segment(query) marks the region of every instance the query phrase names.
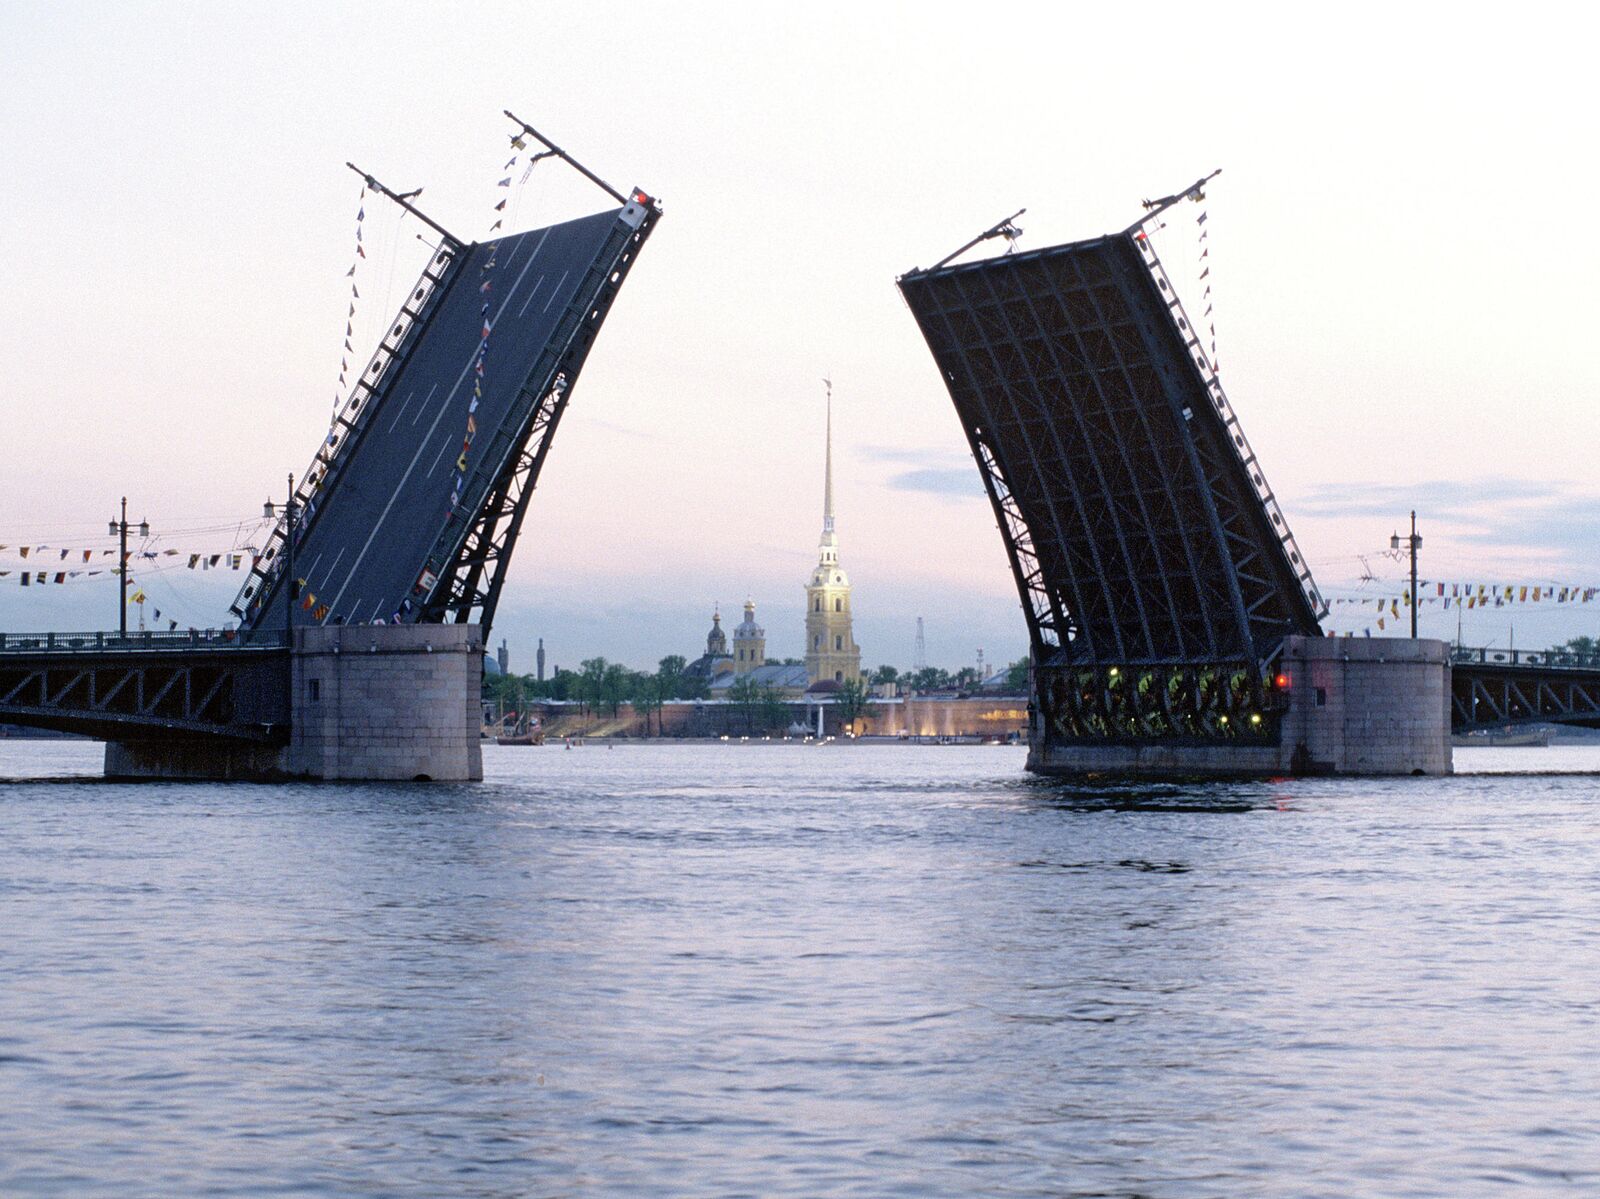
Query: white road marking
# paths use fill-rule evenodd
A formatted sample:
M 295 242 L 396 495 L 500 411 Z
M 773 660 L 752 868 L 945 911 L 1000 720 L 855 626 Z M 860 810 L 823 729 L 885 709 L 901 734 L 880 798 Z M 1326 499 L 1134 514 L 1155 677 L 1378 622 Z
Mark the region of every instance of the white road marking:
M 414 388 L 407 394 L 401 408 L 395 417 L 394 422 L 391 424 L 389 432 L 393 432 L 404 412 L 409 405 L 415 394 Z
M 541 312 L 546 312 L 555 299 L 570 272 L 564 270 L 561 278 L 555 286 L 550 296 Z
M 445 439 L 443 440 L 438 454 L 426 474 L 425 478 L 431 478 L 434 471 L 442 460 L 445 452 L 454 444 L 452 434 L 447 432 Z
M 525 315 L 528 307 L 536 296 L 546 277 L 542 275 L 530 293 L 518 314 L 518 318 L 522 319 Z

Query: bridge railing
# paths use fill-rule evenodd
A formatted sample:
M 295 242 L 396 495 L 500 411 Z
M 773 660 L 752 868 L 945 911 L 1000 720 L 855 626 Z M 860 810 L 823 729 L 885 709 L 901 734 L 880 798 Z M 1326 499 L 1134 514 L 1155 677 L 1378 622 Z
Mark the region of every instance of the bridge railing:
M 1534 666 L 1545 668 L 1595 670 L 1600 669 L 1600 653 L 1583 654 L 1561 649 L 1525 650 L 1457 646 L 1452 649 L 1451 657 L 1454 664 L 1468 664 Z
M 23 633 L 0 633 L 0 653 L 35 654 L 42 652 L 100 654 L 110 652 L 143 652 L 188 649 L 226 650 L 252 650 L 282 648 L 288 644 L 283 630 L 243 633 L 229 629 L 192 630 L 167 632 L 152 631 L 132 632 L 125 636 L 115 631 Z

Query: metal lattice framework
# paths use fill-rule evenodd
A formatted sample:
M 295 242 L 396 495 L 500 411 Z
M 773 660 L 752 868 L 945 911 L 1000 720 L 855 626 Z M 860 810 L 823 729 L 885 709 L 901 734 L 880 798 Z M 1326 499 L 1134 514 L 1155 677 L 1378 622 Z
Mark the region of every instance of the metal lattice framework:
M 1154 214 L 1122 233 L 1051 248 L 907 273 L 899 282 L 953 401 L 997 517 L 1029 625 L 1039 694 L 1060 737 L 1271 736 L 1276 706 L 1267 677 L 1285 635 L 1319 633 L 1320 597 L 1258 463 L 1147 235 Z
M 159 735 L 280 743 L 288 736 L 288 654 L 281 635 L 248 643 L 196 635 L 163 635 L 50 634 L 32 638 L 0 638 L 0 721 L 58 729 L 111 740 Z
M 1452 667 L 1452 728 L 1457 734 L 1482 729 L 1543 722 L 1600 727 L 1600 666 L 1561 666 L 1547 660 L 1559 658 L 1559 654 L 1503 652 L 1495 656 L 1485 650 L 1459 654 Z M 1494 656 L 1512 660 L 1493 661 Z

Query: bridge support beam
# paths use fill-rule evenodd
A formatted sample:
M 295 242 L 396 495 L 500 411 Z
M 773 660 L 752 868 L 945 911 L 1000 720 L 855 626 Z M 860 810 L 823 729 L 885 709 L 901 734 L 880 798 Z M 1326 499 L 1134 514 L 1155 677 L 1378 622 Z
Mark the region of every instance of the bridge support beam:
M 1029 769 L 1037 773 L 1068 776 L 1111 774 L 1132 777 L 1268 777 L 1298 774 L 1388 775 L 1447 774 L 1452 770 L 1450 735 L 1451 671 L 1448 644 L 1436 640 L 1323 638 L 1294 635 L 1286 638 L 1276 668 L 1286 684 L 1287 706 L 1277 715 L 1277 737 L 1268 743 L 1187 738 L 1070 739 L 1052 735 L 1038 696 Z
M 106 775 L 113 778 L 374 780 L 379 781 L 474 781 L 482 779 L 480 691 L 482 672 L 482 640 L 477 625 L 330 626 L 297 630 L 292 661 L 291 740 L 287 746 L 248 745 L 220 739 L 158 737 L 107 743 Z

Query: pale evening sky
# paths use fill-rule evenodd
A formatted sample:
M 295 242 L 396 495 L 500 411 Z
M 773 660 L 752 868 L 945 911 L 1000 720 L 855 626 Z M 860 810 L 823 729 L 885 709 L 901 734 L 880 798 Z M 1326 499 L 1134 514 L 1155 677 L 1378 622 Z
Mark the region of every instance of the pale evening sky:
M 619 187 L 644 186 L 667 210 L 591 356 L 537 492 L 496 626 L 525 670 L 538 634 L 561 665 L 595 654 L 645 667 L 667 652 L 699 653 L 712 604 L 756 599 L 772 657 L 802 653 L 803 593 L 821 518 L 822 374 L 835 379 L 838 525 L 866 664 L 910 665 L 916 616 L 926 617 L 930 660 L 950 667 L 1024 653 L 1025 631 L 998 537 L 951 407 L 894 282 L 1024 204 L 1025 249 L 1122 228 L 1140 201 L 1223 167 L 1208 201 L 1223 380 L 1324 590 L 1345 595 L 1412 506 L 1422 513 L 1425 578 L 1600 585 L 1600 368 L 1589 349 L 1600 254 L 1578 220 L 1600 180 L 1588 53 L 1548 5 L 1521 5 L 1479 20 L 1470 8 L 1229 6 L 632 5 L 10 4 L 0 14 L 0 543 L 103 548 L 118 495 L 186 550 L 233 539 L 199 529 L 248 521 L 314 453 L 334 395 L 358 186 L 346 158 L 402 190 L 424 185 L 423 209 L 462 237 L 485 237 L 512 107 Z M 0 630 L 108 627 L 116 615 L 110 576 L 26 591 L 0 577 Z M 417 225 L 370 198 L 361 331 L 376 332 L 416 270 Z M 1530 645 L 1600 631 L 1600 605 L 1469 613 L 1467 640 Z M 184 624 L 219 624 L 237 579 L 178 570 L 150 576 L 151 599 Z M 515 229 L 600 209 L 606 198 L 541 165 L 517 200 Z M 1427 612 L 1423 632 L 1454 635 L 1456 613 Z M 1164 256 L 1193 253 L 1175 221 Z

